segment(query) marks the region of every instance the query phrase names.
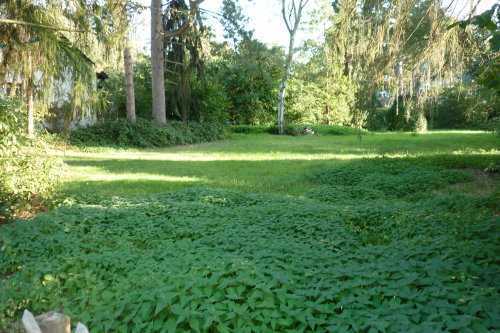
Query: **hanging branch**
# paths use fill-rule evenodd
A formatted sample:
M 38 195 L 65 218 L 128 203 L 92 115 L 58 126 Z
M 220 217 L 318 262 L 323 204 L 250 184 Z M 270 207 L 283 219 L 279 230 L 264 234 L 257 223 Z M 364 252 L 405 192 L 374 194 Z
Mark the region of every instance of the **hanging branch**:
M 80 33 L 84 33 L 87 31 L 83 30 L 76 30 L 67 28 L 57 27 L 46 25 L 28 22 L 24 21 L 9 19 L 0 19 L 0 24 L 6 24 L 21 25 L 30 26 L 51 30 L 58 31 L 62 31 Z

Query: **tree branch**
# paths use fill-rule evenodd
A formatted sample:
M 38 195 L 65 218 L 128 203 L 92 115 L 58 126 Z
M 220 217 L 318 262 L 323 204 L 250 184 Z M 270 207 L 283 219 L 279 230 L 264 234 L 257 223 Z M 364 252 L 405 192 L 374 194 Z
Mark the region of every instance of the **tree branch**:
M 57 27 L 40 24 L 23 21 L 18 20 L 6 19 L 0 19 L 0 24 L 6 24 L 19 25 L 32 26 L 45 29 L 57 31 L 76 32 L 80 33 L 84 33 L 86 31 L 82 30 L 77 30 L 66 28 Z
M 191 26 L 192 21 L 195 16 L 197 11 L 200 4 L 204 2 L 204 0 L 191 0 L 189 1 L 190 5 L 190 9 L 187 20 L 186 21 L 182 26 L 175 30 L 170 32 L 165 32 L 163 33 L 164 37 L 170 38 L 178 36 L 182 34 L 188 30 Z
M 282 0 L 282 13 L 283 19 L 288 30 L 290 32 L 292 31 L 290 25 L 286 16 L 286 9 L 285 0 Z

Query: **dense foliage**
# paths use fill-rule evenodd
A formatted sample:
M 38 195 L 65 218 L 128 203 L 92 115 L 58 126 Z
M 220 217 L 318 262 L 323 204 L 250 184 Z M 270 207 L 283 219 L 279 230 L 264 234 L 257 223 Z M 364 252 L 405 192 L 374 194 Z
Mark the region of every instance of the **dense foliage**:
M 15 223 L 2 228 L 1 237 L 0 274 L 7 277 L 0 281 L 0 326 L 8 325 L 26 307 L 38 312 L 60 307 L 75 320 L 81 320 L 98 332 L 227 331 L 347 331 L 407 332 L 415 330 L 488 332 L 499 329 L 497 299 L 499 266 L 495 255 L 500 249 L 498 238 L 498 219 L 493 211 L 494 196 L 470 196 L 455 190 L 449 185 L 471 181 L 470 172 L 445 169 L 454 159 L 363 159 L 311 172 L 307 176 L 316 187 L 303 198 L 263 194 L 245 194 L 237 191 L 203 188 L 193 188 L 134 200 L 94 198 L 84 204 L 67 204 L 52 212 L 38 216 L 32 223 Z
M 224 89 L 229 99 L 228 118 L 233 124 L 269 125 L 274 123 L 276 118 L 276 98 L 278 91 L 278 87 L 283 65 L 283 51 L 277 47 L 269 48 L 262 43 L 255 40 L 244 40 L 236 50 L 222 50 L 219 55 L 220 59 L 213 70 L 214 76 Z
M 141 147 L 145 148 L 150 147 L 165 147 L 175 145 L 181 145 L 212 141 L 221 139 L 225 137 L 225 127 L 219 123 L 194 123 L 170 122 L 168 125 L 160 127 L 155 125 L 150 120 L 138 119 L 136 123 L 131 123 L 122 118 L 114 121 L 107 121 L 101 122 L 93 126 L 72 131 L 70 135 L 70 142 L 78 146 L 90 147 L 95 146 L 106 146 Z
M 40 209 L 48 198 L 53 194 L 58 177 L 60 165 L 56 159 L 48 157 L 44 143 L 40 140 L 28 140 L 23 133 L 26 127 L 25 120 L 25 112 L 18 101 L 4 97 L 0 95 L 0 223 L 14 215 L 28 212 Z
M 473 89 L 459 86 L 447 89 L 439 96 L 437 101 L 429 104 L 426 111 L 428 115 L 429 122 L 433 128 L 467 128 L 490 129 L 495 126 L 495 123 L 500 121 L 500 95 L 477 88 Z

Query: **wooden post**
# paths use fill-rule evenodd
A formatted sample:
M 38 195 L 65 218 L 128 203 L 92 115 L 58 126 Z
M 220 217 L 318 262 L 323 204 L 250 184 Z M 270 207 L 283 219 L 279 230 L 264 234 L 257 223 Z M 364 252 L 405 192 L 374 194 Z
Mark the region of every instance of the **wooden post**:
M 37 322 L 42 332 L 43 333 L 71 333 L 70 318 L 62 314 L 55 312 L 49 312 L 36 317 Z
M 42 333 L 42 332 L 32 313 L 27 310 L 25 310 L 22 317 L 22 323 L 26 333 Z
M 22 322 L 26 333 L 71 333 L 70 318 L 62 314 L 55 312 L 49 312 L 36 317 L 35 317 L 27 310 L 25 310 L 22 318 Z

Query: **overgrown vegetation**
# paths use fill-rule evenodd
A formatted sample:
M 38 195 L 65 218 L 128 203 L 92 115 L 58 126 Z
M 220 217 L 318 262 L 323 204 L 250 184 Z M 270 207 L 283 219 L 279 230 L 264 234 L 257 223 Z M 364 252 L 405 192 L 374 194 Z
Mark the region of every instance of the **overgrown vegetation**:
M 287 138 L 277 147 L 273 135 L 243 135 L 233 141 L 190 149 L 174 148 L 157 156 L 138 153 L 138 159 L 102 161 L 104 155 L 68 162 L 78 175 L 85 166 L 108 172 L 110 177 L 126 172 L 155 175 L 164 174 L 180 180 L 182 176 L 206 177 L 205 187 L 187 182 L 182 189 L 168 193 L 134 196 L 141 192 L 138 182 L 127 185 L 134 192 L 112 199 L 90 187 L 88 197 L 79 191 L 61 207 L 30 222 L 19 222 L 2 227 L 1 240 L 0 273 L 7 278 L 0 280 L 0 326 L 10 324 L 26 306 L 36 312 L 62 306 L 67 314 L 100 332 L 217 331 L 363 331 L 396 332 L 426 329 L 433 331 L 493 331 L 498 329 L 496 298 L 500 288 L 496 276 L 500 273 L 495 254 L 500 250 L 498 239 L 498 190 L 462 191 L 474 187 L 478 172 L 498 185 L 498 176 L 481 171 L 499 162 L 498 153 L 482 155 L 478 147 L 494 147 L 494 137 L 484 135 L 431 134 L 418 137 L 388 134 L 367 136 L 361 143 L 353 136 Z M 265 189 L 266 174 L 278 182 L 283 159 L 301 153 L 308 159 L 319 153 L 349 153 L 349 149 L 367 150 L 384 150 L 386 157 L 345 160 L 310 161 L 298 168 L 289 167 L 278 185 Z M 261 151 L 263 160 L 273 150 L 282 152 L 262 168 L 264 161 L 242 161 L 242 188 L 231 180 L 239 170 L 233 161 L 224 159 L 239 157 L 238 147 L 250 157 Z M 105 188 L 116 194 L 120 184 L 100 178 Z M 217 162 L 196 161 L 196 151 L 201 151 L 205 159 L 218 158 Z M 239 189 L 260 187 L 259 191 L 280 193 L 249 193 Z M 316 142 L 317 152 L 307 148 L 312 139 Z M 393 156 L 406 151 L 413 157 L 399 158 Z M 445 154 L 458 149 L 468 152 L 460 154 Z M 295 182 L 303 183 L 298 194 Z M 180 160 L 169 162 L 170 154 Z M 156 188 L 148 186 L 145 191 L 154 192 Z
M 454 13 L 455 4 L 436 0 L 281 0 L 281 16 L 289 33 L 288 51 L 256 39 L 239 0 L 223 0 L 219 13 L 201 6 L 204 0 L 151 0 L 150 7 L 133 0 L 38 1 L 0 0 L 0 332 L 12 333 L 24 309 L 37 313 L 59 310 L 88 325 L 91 332 L 414 332 L 500 332 L 499 283 L 500 162 L 499 137 L 483 131 L 426 131 L 430 129 L 476 129 L 500 132 L 499 88 L 500 4 L 483 13 Z M 129 34 L 142 10 L 151 10 L 151 55 L 135 54 Z M 303 27 L 313 39 L 305 40 L 299 36 Z M 46 130 L 65 133 L 52 136 Z
M 364 134 L 368 133 L 367 131 L 355 129 L 350 127 L 327 125 L 289 125 L 284 127 L 284 134 L 293 136 L 310 135 L 343 135 Z M 278 130 L 276 126 L 259 126 L 239 125 L 235 125 L 230 128 L 232 132 L 236 133 L 253 134 L 263 133 L 278 134 Z
M 18 101 L 0 95 L 0 224 L 13 216 L 29 214 L 43 208 L 54 192 L 61 166 L 57 159 L 47 156 L 47 148 L 42 140 L 30 140 L 21 132 L 25 128 L 25 112 Z
M 159 127 L 154 125 L 149 120 L 138 119 L 136 123 L 131 123 L 123 119 L 113 121 L 107 121 L 99 123 L 88 128 L 79 129 L 71 132 L 70 138 L 70 142 L 76 146 L 89 147 L 95 146 L 134 147 L 150 148 L 151 147 L 163 147 L 213 141 L 225 138 L 225 128 L 221 124 L 213 123 L 193 123 L 171 122 L 166 126 Z

